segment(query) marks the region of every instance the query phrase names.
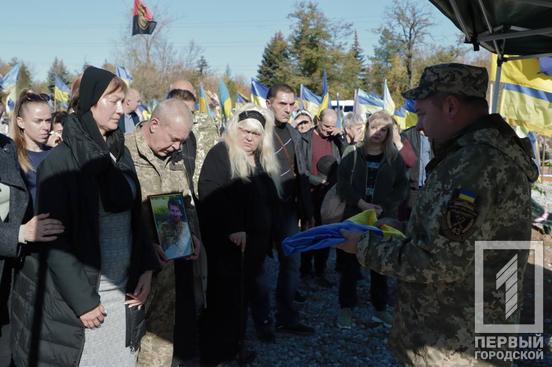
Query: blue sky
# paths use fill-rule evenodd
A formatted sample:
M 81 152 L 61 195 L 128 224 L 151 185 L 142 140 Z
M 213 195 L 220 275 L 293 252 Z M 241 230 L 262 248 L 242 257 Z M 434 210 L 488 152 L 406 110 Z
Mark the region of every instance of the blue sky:
M 133 0 L 57 0 L 53 1 L 35 0 L 8 1 L 2 8 L 2 39 L 0 49 L 0 57 L 5 63 L 15 56 L 23 60 L 29 65 L 35 79 L 43 80 L 55 56 L 63 59 L 70 71 L 79 70 L 85 62 L 99 66 L 106 60 L 113 61 L 118 42 L 130 26 Z M 281 30 L 287 37 L 291 22 L 287 17 L 295 5 L 295 0 L 278 0 L 275 6 L 266 1 L 240 0 L 211 2 L 192 0 L 145 0 L 145 4 L 151 8 L 160 8 L 174 20 L 168 28 L 168 36 L 177 51 L 183 49 L 192 39 L 203 48 L 203 54 L 212 70 L 223 73 L 228 64 L 234 75 L 242 75 L 247 78 L 255 76 L 265 45 L 275 32 Z M 392 0 L 319 0 L 320 7 L 330 19 L 352 22 L 358 33 L 361 45 L 366 55 L 371 55 L 378 36 L 373 30 L 384 22 L 384 9 L 391 4 Z M 452 44 L 459 33 L 453 25 L 427 1 L 435 25 L 431 30 L 433 42 Z

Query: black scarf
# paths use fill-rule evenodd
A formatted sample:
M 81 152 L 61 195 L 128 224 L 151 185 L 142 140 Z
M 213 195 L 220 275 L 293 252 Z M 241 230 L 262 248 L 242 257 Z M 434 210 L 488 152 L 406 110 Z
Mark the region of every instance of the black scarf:
M 118 212 L 131 209 L 133 201 L 133 193 L 123 172 L 132 175 L 132 162 L 129 163 L 129 157 L 124 157 L 124 136 L 118 129 L 108 133 L 105 140 L 102 136 L 90 109 L 98 102 L 115 75 L 105 70 L 93 67 L 88 67 L 83 74 L 79 90 L 79 99 L 77 116 L 79 127 L 75 126 L 76 131 L 85 135 L 74 140 L 79 143 L 83 142 L 82 146 L 76 143 L 73 149 L 85 176 L 83 184 L 86 192 L 99 194 L 105 211 L 112 212 Z M 110 152 L 115 158 L 115 164 L 111 158 Z

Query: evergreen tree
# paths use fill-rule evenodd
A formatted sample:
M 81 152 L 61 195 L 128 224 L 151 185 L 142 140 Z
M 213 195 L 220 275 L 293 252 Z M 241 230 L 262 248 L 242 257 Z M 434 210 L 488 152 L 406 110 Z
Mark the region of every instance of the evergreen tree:
M 330 66 L 330 60 L 334 60 L 334 57 L 330 57 L 332 42 L 331 24 L 329 20 L 319 8 L 317 3 L 313 1 L 300 1 L 296 6 L 294 11 L 287 16 L 294 21 L 289 39 L 292 59 L 295 67 L 294 80 L 292 82 L 296 88 L 300 83 L 304 84 L 309 88 L 315 91 L 321 89 L 321 82 L 323 70 Z
M 290 54 L 288 44 L 283 35 L 279 30 L 272 38 L 264 49 L 262 60 L 259 66 L 257 78 L 264 84 L 268 86 L 278 83 L 289 83 L 292 72 L 292 66 L 290 58 Z
M 197 73 L 198 73 L 200 77 L 202 77 L 208 73 L 209 66 L 208 65 L 207 61 L 204 56 L 201 56 L 198 61 L 197 64 Z
M 63 60 L 59 59 L 56 57 L 53 62 L 47 74 L 47 80 L 48 86 L 50 86 L 53 92 L 53 87 L 55 83 L 55 76 L 57 76 L 67 85 L 71 85 L 72 77 L 64 64 Z

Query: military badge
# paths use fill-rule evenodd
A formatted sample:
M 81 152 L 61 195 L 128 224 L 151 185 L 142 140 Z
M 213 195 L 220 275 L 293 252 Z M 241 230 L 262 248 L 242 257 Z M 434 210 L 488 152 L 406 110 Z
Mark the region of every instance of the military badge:
M 443 219 L 443 226 L 442 224 L 443 235 L 452 240 L 457 241 L 461 241 L 467 238 L 473 231 L 478 212 L 476 208 L 476 195 L 470 191 L 462 189 L 456 192 L 449 203 Z

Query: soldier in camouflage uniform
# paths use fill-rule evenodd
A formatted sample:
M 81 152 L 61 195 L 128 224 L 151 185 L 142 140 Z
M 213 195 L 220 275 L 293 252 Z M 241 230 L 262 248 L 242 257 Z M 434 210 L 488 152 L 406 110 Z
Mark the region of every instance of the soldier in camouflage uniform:
M 131 154 L 134 161 L 144 200 L 142 208 L 152 238 L 156 238 L 151 210 L 147 198 L 152 195 L 175 193 L 183 193 L 185 200 L 185 209 L 196 248 L 201 256 L 194 263 L 196 300 L 198 304 L 203 303 L 206 286 L 206 260 L 200 239 L 198 220 L 188 181 L 187 174 L 180 151 L 181 141 L 186 139 L 191 129 L 192 116 L 186 105 L 181 101 L 172 99 L 161 102 L 153 112 L 150 120 L 137 125 L 136 130 L 125 137 L 125 143 Z M 175 319 L 175 283 L 173 262 L 165 264 L 153 282 L 152 292 L 146 310 L 146 322 L 147 332 L 142 341 L 138 361 L 139 366 L 171 366 L 173 351 L 173 339 Z
M 485 99 L 488 77 L 485 69 L 461 64 L 442 64 L 426 68 L 418 87 L 403 93 L 404 97 L 416 100 L 418 126 L 433 142 L 435 157 L 427 166 L 428 176 L 426 184 L 421 190 L 406 229 L 406 239 L 384 239 L 368 233 L 344 232 L 347 241 L 339 247 L 356 255 L 361 264 L 383 274 L 398 278 L 397 298 L 394 323 L 390 338 L 390 344 L 397 358 L 405 365 L 422 366 L 479 366 L 505 364 L 499 361 L 483 361 L 475 358 L 474 267 L 475 240 L 531 240 L 530 184 L 538 178 L 538 172 L 530 157 L 530 153 L 499 114 L 489 114 Z M 485 251 L 485 270 L 496 274 L 516 252 L 520 266 L 518 270 L 519 285 L 523 283 L 523 273 L 528 257 L 527 251 Z M 489 324 L 516 322 L 519 318 L 519 309 L 516 316 L 505 321 L 502 292 L 493 292 L 491 296 L 485 298 L 485 322 Z M 492 279 L 485 277 L 484 288 L 496 289 Z

